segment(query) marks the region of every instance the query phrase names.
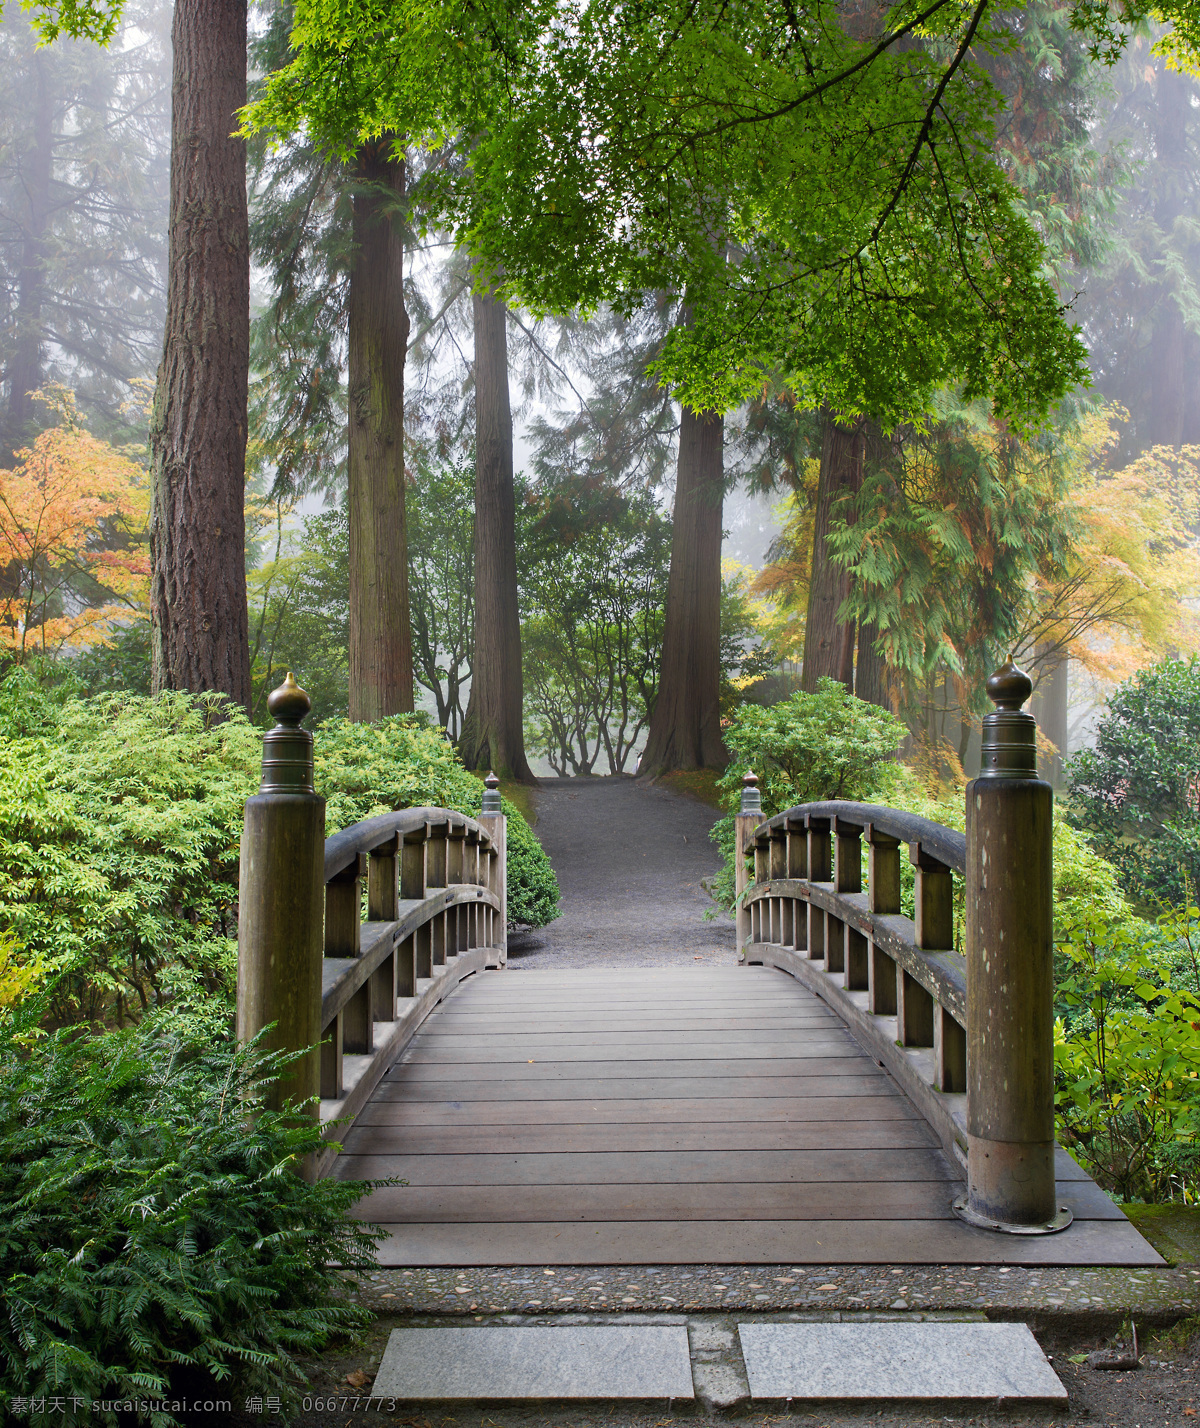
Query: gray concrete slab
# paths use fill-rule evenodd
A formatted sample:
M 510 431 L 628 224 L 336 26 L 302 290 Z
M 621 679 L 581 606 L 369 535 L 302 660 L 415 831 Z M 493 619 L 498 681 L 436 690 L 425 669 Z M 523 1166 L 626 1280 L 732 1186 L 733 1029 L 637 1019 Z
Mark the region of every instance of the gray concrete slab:
M 514 1399 L 690 1399 L 694 1397 L 687 1328 L 680 1324 L 595 1326 L 416 1328 L 397 1329 L 391 1333 L 373 1388 L 373 1397 L 417 1400 Z
M 1066 1392 L 1026 1324 L 877 1322 L 828 1324 L 741 1323 L 738 1327 L 751 1395 L 756 1399 L 863 1400 L 997 1400 L 1066 1402 Z

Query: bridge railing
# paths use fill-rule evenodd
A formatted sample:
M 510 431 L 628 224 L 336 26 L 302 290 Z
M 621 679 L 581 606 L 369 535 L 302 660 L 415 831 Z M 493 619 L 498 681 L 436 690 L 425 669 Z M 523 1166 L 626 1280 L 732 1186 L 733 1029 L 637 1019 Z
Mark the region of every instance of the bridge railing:
M 267 702 L 278 723 L 264 738 L 263 779 L 259 794 L 247 801 L 241 854 L 237 1018 L 240 1040 L 264 1032 L 266 1046 L 291 1051 L 309 1049 L 272 1093 L 277 1105 L 286 1097 L 307 1102 L 333 1141 L 356 1115 L 422 1021 L 458 982 L 477 971 L 506 964 L 506 830 L 495 776 L 489 775 L 479 819 L 442 808 L 411 808 L 360 822 L 324 839 L 325 801 L 313 789 L 312 736 L 300 726 L 310 702 L 290 676 Z M 334 1158 L 332 1147 L 308 1172 L 323 1172 Z
M 967 1171 L 968 1193 L 954 1209 L 973 1225 L 1018 1233 L 1054 1232 L 1070 1223 L 1070 1212 L 1057 1203 L 1053 1168 L 1052 790 L 1036 776 L 1035 724 L 1020 708 L 1031 692 L 1030 680 L 1010 662 L 987 683 L 998 710 L 983 721 L 983 773 L 966 790 L 966 835 L 903 811 L 852 802 L 810 802 L 763 821 L 756 777 L 746 775 L 737 825 L 738 944 L 743 962 L 785 970 L 823 997 L 899 1083 Z M 914 917 L 902 915 L 901 845 L 914 869 Z M 964 926 L 955 930 L 955 876 L 964 879 Z M 867 854 L 867 887 L 862 886 L 863 839 Z
M 854 802 L 820 802 L 795 807 L 754 826 L 743 847 L 755 862 L 753 879 L 745 872 L 743 957 L 747 964 L 775 966 L 795 974 L 797 958 L 820 964 L 819 990 L 856 1029 L 870 1031 L 875 1053 L 885 1052 L 906 1089 L 954 1151 L 966 1146 L 966 959 L 955 947 L 953 875 L 966 875 L 965 835 L 911 814 Z M 901 844 L 915 868 L 915 919 L 901 915 Z M 862 887 L 862 839 L 867 844 L 867 888 Z M 929 1088 L 944 1094 L 930 1098 Z

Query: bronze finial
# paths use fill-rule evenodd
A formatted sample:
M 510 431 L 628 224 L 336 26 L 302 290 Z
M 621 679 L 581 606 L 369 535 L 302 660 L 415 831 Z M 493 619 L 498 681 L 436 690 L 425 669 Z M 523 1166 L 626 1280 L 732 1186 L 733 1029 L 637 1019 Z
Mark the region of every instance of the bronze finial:
M 306 691 L 299 686 L 292 673 L 289 669 L 283 683 L 267 697 L 267 708 L 276 721 L 284 726 L 297 727 L 303 719 L 311 710 L 311 700 Z
M 269 695 L 267 701 L 268 710 L 277 721 L 276 726 L 264 736 L 262 780 L 259 793 L 314 793 L 313 776 L 313 736 L 301 727 L 301 722 L 311 710 L 311 698 L 297 683 L 292 673 L 288 670 L 284 682 Z
M 983 719 L 981 738 L 981 778 L 1037 779 L 1036 723 L 1032 716 L 1021 711 L 1034 687 L 1028 675 L 1017 666 L 1014 655 L 987 679 L 986 691 L 997 709 Z
M 751 770 L 746 772 L 743 776 L 739 814 L 743 816 L 761 815 L 762 810 L 758 776 Z
M 1019 712 L 1032 693 L 1033 685 L 1028 675 L 1017 666 L 1014 655 L 1010 655 L 1009 660 L 988 678 L 986 688 L 989 697 L 1000 710 Z
M 485 790 L 483 795 L 481 812 L 485 814 L 498 814 L 502 812 L 502 806 L 499 791 L 500 781 L 494 771 L 490 771 L 484 780 Z

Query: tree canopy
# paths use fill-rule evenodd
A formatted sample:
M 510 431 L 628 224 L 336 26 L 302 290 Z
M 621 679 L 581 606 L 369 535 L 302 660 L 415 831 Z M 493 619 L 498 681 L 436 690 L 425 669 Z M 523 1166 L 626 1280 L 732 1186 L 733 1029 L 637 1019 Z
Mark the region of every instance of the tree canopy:
M 364 137 L 391 129 L 432 146 L 457 135 L 470 160 L 433 169 L 428 179 L 449 218 L 486 262 L 505 295 L 538 311 L 590 310 L 605 299 L 628 312 L 653 289 L 688 294 L 696 320 L 671 335 L 657 370 L 693 410 L 728 410 L 762 386 L 764 371 L 781 370 L 804 405 L 822 401 L 890 423 L 924 409 L 936 387 L 952 379 L 1015 419 L 1039 414 L 1084 376 L 1084 350 L 1045 274 L 1043 245 L 995 156 L 993 124 L 1000 92 L 976 57 L 1011 44 L 1009 13 L 981 0 L 971 9 L 940 0 L 872 7 L 817 0 L 798 8 L 788 0 L 624 5 L 615 0 L 520 6 L 457 0 L 304 0 L 296 6 L 292 63 L 273 76 L 247 122 L 291 133 L 303 126 L 315 141 L 343 153 Z M 1125 26 L 1146 12 L 1138 2 L 1118 14 L 1081 0 L 1069 12 L 1098 59 L 1118 55 Z M 1191 9 L 1176 5 L 1162 15 L 1186 22 Z

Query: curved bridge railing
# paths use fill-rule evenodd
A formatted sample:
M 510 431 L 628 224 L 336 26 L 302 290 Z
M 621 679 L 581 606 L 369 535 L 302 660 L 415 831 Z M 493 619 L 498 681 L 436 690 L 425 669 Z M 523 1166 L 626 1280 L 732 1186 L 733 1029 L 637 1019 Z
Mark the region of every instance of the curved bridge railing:
M 966 836 L 917 816 L 877 806 L 848 802 L 820 802 L 796 807 L 754 826 L 743 848 L 754 860 L 753 880 L 745 873 L 742 954 L 745 964 L 774 966 L 797 977 L 826 1000 L 897 1079 L 965 1169 L 967 1137 L 966 1098 L 967 977 L 965 956 L 955 948 L 953 877 L 966 875 Z M 901 915 L 901 843 L 915 871 L 915 919 Z M 867 850 L 867 887 L 862 886 L 863 839 Z
M 313 787 L 312 735 L 301 727 L 311 702 L 290 675 L 267 703 L 278 724 L 264 736 L 262 784 L 246 804 L 241 852 L 238 930 L 237 1035 L 242 1041 L 261 1035 L 265 1046 L 295 1055 L 288 1076 L 267 1091 L 276 1107 L 291 1099 L 319 1118 L 329 1147 L 305 1172 L 318 1175 L 332 1163 L 338 1139 L 430 1011 L 466 976 L 507 963 L 506 828 L 495 775 L 489 775 L 478 819 L 444 808 L 415 807 L 363 821 L 324 838 L 325 801 Z
M 966 786 L 966 836 L 911 814 L 873 805 L 841 802 L 809 803 L 763 820 L 755 775 L 746 776 L 737 827 L 738 942 L 742 961 L 787 971 L 824 999 L 919 1108 L 966 1172 L 967 1192 L 954 1207 L 971 1224 L 1017 1234 L 1052 1233 L 1070 1224 L 1070 1210 L 1057 1203 L 1054 1160 L 1052 789 L 1036 775 L 1036 723 L 1021 707 L 1032 692 L 1031 680 L 1010 661 L 987 682 L 996 710 L 983 720 L 981 775 Z M 914 868 L 914 917 L 902 915 L 901 844 Z M 955 875 L 962 878 L 963 926 L 955 929 Z M 867 887 L 862 886 L 863 839 L 867 855 Z
M 452 810 L 421 807 L 357 823 L 324 841 L 324 935 L 321 1000 L 320 1116 L 324 1123 L 356 1114 L 429 1011 L 464 977 L 507 960 L 503 920 L 504 848 L 493 815 L 486 815 L 493 828 Z M 367 915 L 362 917 L 364 883 Z

